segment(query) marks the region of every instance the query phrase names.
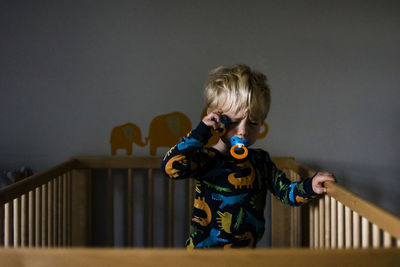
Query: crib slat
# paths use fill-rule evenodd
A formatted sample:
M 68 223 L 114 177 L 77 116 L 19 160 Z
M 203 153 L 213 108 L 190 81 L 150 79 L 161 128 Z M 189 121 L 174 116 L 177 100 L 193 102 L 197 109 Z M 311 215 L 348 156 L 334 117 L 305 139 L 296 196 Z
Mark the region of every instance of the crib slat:
M 360 248 L 360 217 L 357 212 L 353 211 L 353 248 Z
M 28 241 L 28 247 L 30 248 L 34 247 L 35 241 L 35 190 L 34 190 L 29 191 L 28 199 L 29 197 L 28 208 L 28 215 L 29 221 L 28 230 L 29 234 Z
M 325 244 L 325 215 L 324 217 L 325 211 L 324 198 L 320 198 L 319 201 L 319 246 L 320 248 L 324 248 Z
M 320 248 L 319 237 L 319 208 L 318 201 L 319 200 L 315 201 L 314 210 L 314 248 Z
M 5 212 L 4 205 L 0 205 L 0 247 L 4 246 L 4 232 L 5 224 L 4 222 L 5 218 L 4 214 Z
M 369 248 L 369 238 L 370 240 L 369 233 L 370 233 L 369 224 L 368 220 L 366 218 L 362 217 L 362 236 L 362 248 L 367 249 L 365 248 Z
M 62 224 L 63 220 L 62 215 L 63 215 L 62 208 L 63 190 L 62 192 L 62 176 L 60 176 L 56 179 L 58 179 L 58 198 L 57 202 L 58 208 L 57 206 L 58 212 L 58 218 L 57 231 L 58 239 L 57 246 L 60 247 L 62 246 Z
M 325 219 L 325 226 L 324 224 L 325 230 L 325 248 L 330 248 L 331 240 L 331 224 L 330 226 L 331 220 L 331 211 L 330 198 L 329 196 L 325 194 L 324 197 L 325 212 L 325 216 L 324 221 Z
M 153 201 L 154 197 L 153 182 L 153 169 L 149 167 L 148 172 L 148 180 L 147 201 L 147 225 L 148 229 L 147 234 L 147 246 L 149 247 L 153 247 Z
M 54 179 L 53 180 L 53 201 L 53 219 L 52 232 L 53 237 L 52 241 L 53 247 L 57 247 L 58 243 L 58 177 Z
M 53 246 L 53 233 L 52 229 L 53 223 L 54 214 L 53 207 L 53 196 L 54 190 L 53 192 L 54 187 L 53 185 L 53 181 L 49 181 L 48 184 L 48 192 L 47 199 L 48 197 L 47 203 L 48 205 L 47 210 L 48 208 L 47 227 L 47 238 L 48 236 L 47 244 L 49 247 Z
M 309 205 L 308 209 L 309 211 L 309 246 L 310 248 L 314 248 L 315 247 L 314 244 L 314 212 L 313 214 L 314 206 L 314 201 L 312 201 Z
M 20 217 L 21 211 L 20 202 L 21 204 L 20 198 L 17 198 L 13 200 L 13 238 L 14 236 L 13 244 L 14 248 L 16 248 L 20 246 L 20 239 L 21 227 L 20 229 L 21 222 Z
M 351 210 L 346 205 L 345 207 L 345 244 L 345 248 L 351 248 L 352 246 L 352 221 Z
M 47 206 L 48 208 L 47 197 L 48 193 L 47 192 L 47 183 L 42 185 L 42 208 L 41 231 L 42 236 L 41 237 L 42 239 L 41 244 L 42 242 L 42 247 L 46 247 L 47 245 L 47 236 L 48 232 L 47 225 L 48 221 L 47 220 Z
M 111 168 L 108 168 L 108 177 L 107 181 L 108 185 L 108 242 L 110 247 L 114 247 L 114 182 L 112 170 Z
M 28 209 L 29 203 L 29 193 L 27 194 L 23 194 L 21 197 L 21 247 L 26 247 L 28 246 L 29 236 L 29 213 Z
M 127 228 L 128 226 L 127 233 L 128 237 L 127 238 L 127 242 L 129 247 L 133 247 L 134 241 L 133 243 L 134 237 L 133 238 L 134 231 L 133 218 L 134 210 L 133 212 L 134 207 L 133 188 L 133 183 L 132 168 L 129 168 L 128 171 L 127 192 L 127 202 L 128 200 L 127 207 L 127 221 L 128 219 Z
M 290 209 L 290 216 L 291 220 L 290 229 L 290 247 L 295 248 L 300 247 L 302 246 L 301 241 L 301 224 L 298 223 L 302 221 L 301 216 L 301 209 Z M 294 171 L 295 170 L 289 169 L 288 168 L 287 173 L 288 177 L 290 177 L 292 182 L 298 182 L 301 180 L 299 174 Z
M 330 220 L 331 224 L 331 248 L 337 248 L 337 236 L 338 238 L 337 231 L 337 211 L 336 198 L 335 200 L 332 196 L 331 199 L 331 216 Z
M 338 215 L 337 227 L 338 227 L 337 233 L 338 235 L 338 248 L 340 249 L 344 248 L 344 207 L 342 203 L 338 201 L 337 203 Z
M 174 239 L 174 182 L 172 179 L 168 179 L 168 247 L 171 248 L 173 247 Z
M 62 185 L 63 191 L 63 201 L 62 199 L 63 205 L 63 209 L 62 207 L 63 212 L 62 214 L 63 220 L 62 237 L 63 243 L 62 241 L 62 246 L 65 247 L 67 246 L 67 174 L 63 174 L 63 187 Z
M 40 247 L 41 243 L 41 188 L 39 187 L 38 186 L 35 190 L 35 247 Z
M 379 227 L 375 224 L 373 224 L 372 227 L 372 238 L 373 248 L 379 248 L 381 243 L 381 238 L 380 231 Z
M 384 233 L 383 238 L 383 244 L 384 248 L 390 248 L 392 244 L 391 245 L 392 239 L 390 233 L 389 233 L 385 231 L 382 233 Z
M 7 248 L 11 247 L 11 246 L 13 243 L 13 213 L 13 202 L 11 201 L 9 202 L 7 202 L 4 207 L 5 211 L 5 217 L 4 224 L 5 222 L 4 239 L 4 246 Z
M 67 243 L 69 247 L 72 245 L 72 172 L 70 171 L 69 170 L 67 178 L 68 184 L 68 192 L 67 197 L 68 197 L 67 201 L 68 207 L 68 218 L 67 223 L 68 221 L 68 228 L 67 226 L 68 231 L 67 238 L 68 238 L 68 242 Z

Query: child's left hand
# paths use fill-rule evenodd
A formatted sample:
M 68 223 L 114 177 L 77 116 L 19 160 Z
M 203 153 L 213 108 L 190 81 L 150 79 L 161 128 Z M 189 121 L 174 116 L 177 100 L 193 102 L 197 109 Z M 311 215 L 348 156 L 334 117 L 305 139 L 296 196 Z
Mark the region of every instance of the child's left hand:
M 319 172 L 313 177 L 312 182 L 312 187 L 314 192 L 318 194 L 321 194 L 326 193 L 327 189 L 323 187 L 323 183 L 326 181 L 331 181 L 335 182 L 336 180 L 334 176 L 330 173 L 326 172 Z

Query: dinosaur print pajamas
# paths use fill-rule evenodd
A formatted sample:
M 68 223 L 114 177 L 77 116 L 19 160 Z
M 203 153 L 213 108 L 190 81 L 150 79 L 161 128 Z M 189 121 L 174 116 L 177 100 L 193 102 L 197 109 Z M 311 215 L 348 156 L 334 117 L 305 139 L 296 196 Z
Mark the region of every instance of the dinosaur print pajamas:
M 266 151 L 259 149 L 249 149 L 249 155 L 244 159 L 239 160 L 230 156 L 224 155 L 214 148 L 205 146 L 211 136 L 210 128 L 202 122 L 192 132 L 168 152 L 163 160 L 161 169 L 166 176 L 173 179 L 195 178 L 196 182 L 194 205 L 190 228 L 190 235 L 186 243 L 188 248 L 218 248 L 255 247 L 257 242 L 262 238 L 265 228 L 264 212 L 267 192 L 269 190 L 283 203 L 292 206 L 298 206 L 316 195 L 312 189 L 312 178 L 307 178 L 299 182 L 290 182 L 282 171 L 277 168 Z

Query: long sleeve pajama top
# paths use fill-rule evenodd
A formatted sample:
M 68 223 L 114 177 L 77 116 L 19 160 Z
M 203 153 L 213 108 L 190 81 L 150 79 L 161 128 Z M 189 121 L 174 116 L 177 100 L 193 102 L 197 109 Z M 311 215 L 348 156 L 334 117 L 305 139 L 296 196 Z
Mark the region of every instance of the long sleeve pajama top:
M 257 242 L 262 238 L 265 227 L 264 211 L 268 189 L 283 203 L 292 206 L 296 206 L 306 202 L 315 195 L 312 189 L 312 178 L 308 178 L 299 182 L 290 182 L 282 171 L 277 168 L 266 151 L 259 149 L 249 149 L 249 155 L 244 159 L 238 160 L 230 156 L 224 155 L 214 148 L 204 146 L 211 136 L 209 127 L 202 122 L 195 129 L 170 150 L 163 159 L 161 168 L 165 175 L 172 179 L 196 178 L 194 206 L 190 229 L 190 235 L 186 243 L 188 248 L 209 248 L 222 247 L 226 248 L 245 247 L 255 247 Z

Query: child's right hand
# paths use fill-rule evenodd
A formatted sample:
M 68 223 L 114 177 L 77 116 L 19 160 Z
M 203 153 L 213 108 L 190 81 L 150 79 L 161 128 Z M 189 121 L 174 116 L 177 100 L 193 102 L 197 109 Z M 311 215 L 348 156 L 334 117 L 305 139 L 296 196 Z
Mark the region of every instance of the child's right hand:
M 206 116 L 202 119 L 203 123 L 207 125 L 209 127 L 215 130 L 217 130 L 217 129 L 221 123 L 221 118 L 223 111 L 220 109 L 218 109 L 211 112 Z

